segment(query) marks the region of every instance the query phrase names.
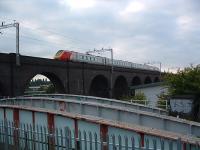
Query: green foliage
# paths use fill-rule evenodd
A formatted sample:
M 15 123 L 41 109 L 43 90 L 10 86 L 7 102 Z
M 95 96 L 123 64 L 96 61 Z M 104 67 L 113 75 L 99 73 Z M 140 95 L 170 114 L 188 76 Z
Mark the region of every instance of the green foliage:
M 169 86 L 169 89 L 170 95 L 194 95 L 195 97 L 193 105 L 193 119 L 197 121 L 200 121 L 200 115 L 198 115 L 200 111 L 200 66 L 195 66 L 197 67 L 191 66 L 189 67 L 188 67 L 183 70 L 177 70 L 179 71 L 175 74 L 173 74 L 171 73 L 166 75 L 164 78 L 165 83 Z
M 148 104 L 147 98 L 146 97 L 144 93 L 140 92 L 139 92 L 134 95 L 136 96 L 127 96 L 122 98 L 122 100 L 135 103 L 142 104 Z
M 168 108 L 166 107 L 167 103 L 167 101 L 169 98 L 169 94 L 167 93 L 162 92 L 161 94 L 156 97 L 158 97 L 157 106 L 158 107 L 164 109 Z
M 166 74 L 165 78 L 164 76 L 164 81 L 166 81 L 166 84 L 169 85 L 169 91 L 171 95 L 178 95 L 185 94 L 200 95 L 200 67 L 195 67 L 191 66 L 191 67 L 186 68 L 183 70 L 177 70 L 179 71 L 175 74 L 169 73 L 171 74 Z
M 133 98 L 133 99 L 138 100 L 147 100 L 147 99 L 144 93 L 140 92 L 136 93 L 134 97 Z
M 34 79 L 30 81 L 29 86 L 34 86 L 47 85 L 51 84 L 51 81 L 49 81 L 46 79 L 35 79 L 34 81 Z
M 46 91 L 44 93 L 48 94 L 55 93 L 55 88 L 53 84 L 48 84 L 50 85 L 41 86 L 40 89 L 42 91 Z
M 53 93 L 55 93 L 55 86 L 54 88 L 53 84 L 52 84 L 48 86 L 46 90 L 47 95 L 48 94 Z

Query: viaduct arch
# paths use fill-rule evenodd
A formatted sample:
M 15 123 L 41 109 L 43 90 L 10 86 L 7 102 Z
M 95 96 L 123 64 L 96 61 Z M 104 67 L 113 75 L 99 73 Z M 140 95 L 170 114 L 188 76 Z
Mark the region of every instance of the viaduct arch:
M 144 81 L 144 84 L 148 84 L 152 83 L 152 79 L 148 76 L 147 76 Z
M 134 86 L 142 84 L 142 83 L 141 79 L 137 76 L 136 76 L 132 79 L 131 86 Z
M 122 97 L 127 95 L 128 93 L 128 86 L 127 79 L 123 76 L 121 75 L 117 77 L 114 83 L 113 91 L 113 93 L 114 91 L 113 96 L 118 99 Z
M 154 80 L 154 82 L 160 82 L 160 81 L 159 77 L 155 77 Z
M 23 93 L 30 82 L 32 78 L 33 78 L 37 75 L 40 74 L 38 75 L 42 75 L 46 77 L 51 81 L 55 88 L 55 91 L 59 93 L 65 93 L 65 89 L 62 83 L 62 82 L 59 77 L 55 74 L 51 72 L 39 72 L 41 73 L 37 73 L 29 74 L 31 75 L 24 80 L 26 80 L 24 86 L 23 91 Z
M 101 75 L 98 75 L 93 78 L 90 86 L 89 95 L 100 97 L 103 97 L 108 98 L 109 96 L 109 87 L 108 80 L 105 76 Z
M 5 89 L 1 81 L 0 82 L 0 97 L 1 97 L 6 94 L 5 91 Z

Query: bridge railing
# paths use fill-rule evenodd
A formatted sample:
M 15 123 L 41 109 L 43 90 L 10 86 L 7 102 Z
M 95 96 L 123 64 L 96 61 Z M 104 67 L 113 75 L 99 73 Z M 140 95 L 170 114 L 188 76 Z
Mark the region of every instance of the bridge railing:
M 148 127 L 167 131 L 179 133 L 189 135 L 191 135 L 199 137 L 200 135 L 200 125 L 199 123 L 181 119 L 179 118 L 163 115 L 145 111 L 131 109 L 113 105 L 113 106 L 109 105 L 81 101 L 69 100 L 66 101 L 62 99 L 57 98 L 41 97 L 18 97 L 20 98 L 4 99 L 0 100 L 0 104 L 5 105 L 6 105 L 29 106 L 33 108 L 43 108 L 46 110 L 53 110 L 71 113 L 98 117 L 115 121 L 118 121 L 123 122 L 129 124 L 135 124 Z
M 181 149 L 188 150 L 200 150 L 200 145 L 196 144 L 185 143 L 183 144 L 179 138 L 175 141 L 170 141 L 170 140 L 166 143 L 162 138 L 155 140 L 146 139 L 143 141 L 139 138 L 134 137 L 130 137 L 119 135 L 118 136 L 114 135 L 98 135 L 97 133 L 83 130 L 83 131 L 79 130 L 77 136 L 74 130 L 69 130 L 71 129 L 67 127 L 63 128 L 48 128 L 47 126 L 35 125 L 12 122 L 3 119 L 0 123 L 0 148 L 3 149 L 10 149 L 8 150 L 21 149 L 31 150 L 38 149 L 55 149 L 62 150 L 60 149 L 73 150 L 132 150 L 183 150 Z M 18 127 L 15 125 L 18 124 Z
M 91 96 L 76 95 L 66 94 L 35 94 L 31 95 L 24 95 L 28 97 L 34 96 L 32 97 L 47 97 L 56 98 L 69 99 L 73 100 L 72 99 L 79 101 L 94 102 L 95 102 L 103 104 L 107 104 L 116 106 L 125 107 L 127 108 L 139 110 L 152 112 L 164 115 L 167 115 L 168 113 L 168 111 L 167 110 L 153 107 L 150 105 L 145 105 L 137 103 L 132 103 L 134 102 L 130 100 L 130 102 L 126 101 L 117 100 L 115 99 L 103 98 Z
M 139 100 L 131 99 L 130 102 L 136 104 L 141 104 L 145 106 L 147 106 L 151 108 L 155 107 L 155 106 L 159 108 L 161 108 L 167 110 L 168 110 L 169 105 L 168 107 L 168 101 L 166 100 L 160 100 L 156 102 L 156 105 L 155 102 L 151 102 L 147 100 Z

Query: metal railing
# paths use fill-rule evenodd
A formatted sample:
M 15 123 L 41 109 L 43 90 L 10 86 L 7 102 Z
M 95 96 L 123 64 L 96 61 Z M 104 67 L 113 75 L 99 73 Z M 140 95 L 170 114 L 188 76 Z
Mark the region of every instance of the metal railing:
M 169 105 L 168 107 L 168 101 L 166 100 L 161 100 L 154 102 L 152 102 L 148 100 L 138 100 L 132 99 L 128 102 L 139 104 L 143 104 L 142 105 L 154 108 L 154 107 L 161 108 L 167 110 L 168 110 Z
M 68 94 L 35 94 L 31 95 L 26 95 L 23 97 L 44 97 L 59 98 L 68 100 L 66 99 L 72 99 L 76 100 L 81 101 L 95 102 L 100 103 L 112 105 L 115 105 L 123 107 L 127 107 L 127 108 L 143 110 L 156 113 L 163 114 L 167 115 L 168 113 L 169 112 L 165 109 L 161 109 L 157 107 L 149 105 L 145 105 L 139 100 L 141 102 L 135 103 L 131 103 L 131 100 L 127 101 L 118 100 L 114 99 L 103 98 L 91 96 L 76 95 Z
M 23 97 L 15 99 L 8 99 L 0 100 L 1 108 L 7 107 L 6 109 L 17 107 L 21 108 L 26 107 L 29 111 L 33 111 L 33 109 L 44 109 L 45 111 L 49 111 L 53 112 L 56 111 L 60 111 L 64 114 L 68 113 L 75 114 L 91 116 L 95 118 L 100 118 L 109 120 L 122 122 L 128 124 L 133 124 L 155 129 L 162 130 L 184 134 L 189 135 L 200 137 L 200 123 L 191 121 L 175 118 L 177 117 L 166 116 L 144 111 L 131 109 L 129 108 L 125 109 L 118 106 L 112 106 L 101 104 L 86 102 L 79 101 L 79 102 L 72 100 L 64 101 L 57 99 L 36 97 L 25 98 L 21 98 Z
M 65 149 L 66 150 L 183 150 L 181 149 L 188 150 L 200 150 L 200 146 L 198 144 L 194 145 L 187 143 L 182 143 L 180 139 L 174 140 L 165 141 L 162 139 L 151 139 L 153 140 L 137 138 L 118 135 L 104 135 L 100 136 L 96 133 L 89 132 L 83 131 L 79 131 L 77 132 L 67 127 L 63 128 L 50 128 L 40 125 L 35 125 L 19 123 L 15 123 L 8 121 L 0 121 L 0 149 L 10 150 L 15 149 L 20 150 L 18 149 L 29 150 L 47 150 L 52 149 L 61 150 Z

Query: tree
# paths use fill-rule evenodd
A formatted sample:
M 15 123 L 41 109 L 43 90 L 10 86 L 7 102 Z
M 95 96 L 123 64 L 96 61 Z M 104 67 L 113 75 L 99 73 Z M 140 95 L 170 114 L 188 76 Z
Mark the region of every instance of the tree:
M 169 87 L 169 91 L 170 95 L 194 95 L 195 97 L 193 105 L 193 115 L 195 120 L 200 120 L 200 116 L 198 115 L 200 111 L 200 66 L 195 66 L 197 67 L 191 66 L 179 71 L 175 74 L 170 73 L 165 75 L 164 80 Z
M 53 84 L 48 84 L 50 85 L 46 85 L 40 86 L 40 90 L 45 92 L 47 94 L 55 93 L 55 88 Z
M 53 84 L 51 84 L 47 86 L 46 91 L 47 94 L 54 93 L 55 93 L 55 88 Z

